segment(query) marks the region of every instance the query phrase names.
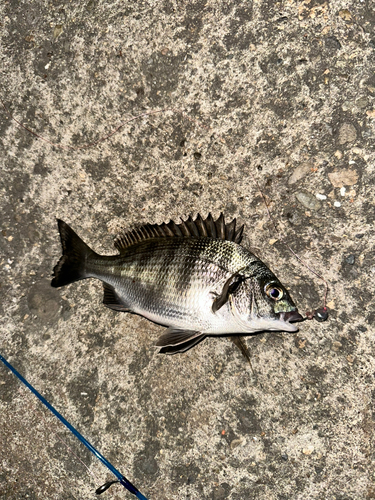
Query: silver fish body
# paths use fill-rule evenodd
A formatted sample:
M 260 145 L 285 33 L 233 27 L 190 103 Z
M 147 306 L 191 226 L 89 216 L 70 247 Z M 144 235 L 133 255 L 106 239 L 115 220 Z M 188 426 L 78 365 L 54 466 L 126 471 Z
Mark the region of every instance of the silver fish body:
M 121 254 L 112 256 L 101 256 L 92 251 L 65 222 L 58 221 L 63 249 L 63 255 L 54 270 L 53 286 L 60 286 L 85 278 L 99 278 L 104 284 L 104 304 L 114 310 L 139 314 L 156 323 L 170 327 L 157 343 L 167 353 L 184 352 L 208 335 L 237 334 L 249 334 L 264 330 L 272 330 L 294 332 L 298 329 L 289 321 L 298 321 L 302 319 L 287 291 L 268 267 L 253 254 L 239 244 L 242 236 L 242 228 L 235 232 L 235 220 L 226 225 L 222 214 L 216 222 L 210 216 L 204 220 L 199 215 L 195 221 L 190 218 L 180 224 L 145 225 L 136 230 L 120 235 L 114 243 Z

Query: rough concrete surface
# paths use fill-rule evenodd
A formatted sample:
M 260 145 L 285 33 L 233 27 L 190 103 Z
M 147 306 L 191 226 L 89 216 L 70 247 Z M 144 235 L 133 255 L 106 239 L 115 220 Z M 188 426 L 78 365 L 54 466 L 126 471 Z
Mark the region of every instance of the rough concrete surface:
M 2 107 L 0 114 L 1 153 L 0 290 L 1 353 L 151 500 L 189 499 L 238 500 L 330 499 L 375 499 L 374 438 L 374 324 L 375 234 L 374 227 L 375 1 L 324 0 L 132 1 L 3 0 L 0 4 L 1 58 L 1 98 L 13 117 L 51 142 L 46 142 L 20 127 Z M 101 284 L 91 279 L 57 290 L 49 286 L 51 272 L 61 253 L 55 217 L 65 219 L 96 251 L 113 254 L 113 240 L 118 230 L 211 211 L 216 217 L 221 211 L 247 225 L 245 244 L 261 257 L 288 287 L 301 312 L 323 305 L 324 284 L 290 254 L 278 237 L 282 234 L 298 255 L 330 282 L 328 322 L 305 321 L 298 334 L 264 333 L 247 338 L 255 376 L 239 350 L 228 338 L 208 339 L 189 352 L 174 356 L 158 355 L 154 344 L 163 328 L 134 315 L 116 313 L 103 307 Z M 4 366 L 0 366 L 0 499 L 94 499 L 95 489 L 113 476 L 68 432 Z M 81 147 L 105 137 L 130 117 L 167 108 L 174 109 L 132 120 L 106 140 L 86 148 Z M 116 484 L 102 496 L 110 499 L 135 498 Z M 270 222 L 255 177 L 278 224 L 279 234 Z M 97 478 L 90 476 L 83 464 L 90 466 Z

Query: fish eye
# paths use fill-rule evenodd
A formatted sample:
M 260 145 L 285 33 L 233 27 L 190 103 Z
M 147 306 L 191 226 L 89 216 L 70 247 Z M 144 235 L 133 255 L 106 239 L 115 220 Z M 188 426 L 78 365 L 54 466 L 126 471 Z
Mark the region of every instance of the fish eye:
M 278 301 L 282 298 L 284 293 L 282 289 L 272 284 L 269 284 L 265 286 L 265 293 L 271 298 L 276 301 Z

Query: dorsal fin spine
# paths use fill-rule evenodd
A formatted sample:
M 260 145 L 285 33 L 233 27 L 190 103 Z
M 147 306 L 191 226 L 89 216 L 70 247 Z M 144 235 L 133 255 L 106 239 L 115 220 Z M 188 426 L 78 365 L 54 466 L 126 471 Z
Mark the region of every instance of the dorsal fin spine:
M 181 218 L 181 223 L 177 224 L 171 220 L 167 223 L 157 224 L 147 224 L 132 230 L 121 233 L 115 240 L 115 247 L 121 252 L 127 248 L 141 241 L 156 238 L 191 237 L 206 237 L 231 241 L 237 243 L 241 243 L 244 226 L 239 227 L 236 231 L 236 218 L 226 225 L 223 213 L 222 212 L 215 222 L 210 212 L 205 220 L 198 214 L 195 220 L 190 216 L 185 221 Z
M 216 238 L 217 236 L 216 231 L 216 227 L 212 217 L 211 213 L 209 213 L 207 219 L 206 218 L 206 223 L 208 234 L 209 237 Z
M 221 212 L 219 217 L 216 222 L 216 224 L 217 234 L 220 239 L 225 239 L 225 223 L 223 213 Z
M 201 214 L 198 214 L 195 222 L 199 227 L 200 233 L 201 231 L 202 236 L 206 237 L 208 236 L 206 227 L 202 218 L 200 215 Z

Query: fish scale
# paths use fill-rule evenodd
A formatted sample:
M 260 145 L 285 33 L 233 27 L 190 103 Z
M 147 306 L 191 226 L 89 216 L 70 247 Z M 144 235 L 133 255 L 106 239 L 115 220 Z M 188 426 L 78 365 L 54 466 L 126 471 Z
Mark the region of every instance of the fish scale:
M 54 269 L 54 278 L 51 284 L 58 287 L 84 278 L 99 278 L 104 284 L 104 305 L 115 310 L 139 314 L 156 323 L 169 327 L 165 334 L 160 337 L 157 345 L 162 347 L 161 352 L 175 353 L 187 350 L 208 335 L 239 334 L 249 334 L 263 330 L 283 330 L 293 332 L 298 330 L 291 322 L 302 319 L 286 289 L 264 263 L 248 250 L 240 245 L 243 227 L 236 231 L 236 219 L 226 225 L 222 214 L 215 222 L 210 215 L 204 220 L 198 215 L 195 221 L 191 218 L 178 224 L 171 221 L 167 224 L 155 225 L 147 224 L 135 230 L 122 233 L 114 242 L 120 255 L 102 256 L 92 251 L 66 223 L 58 221 L 63 251 L 63 255 Z
M 122 256 L 107 258 L 107 264 L 103 269 L 103 259 L 94 259 L 86 266 L 87 277 L 96 277 L 115 287 L 123 302 L 135 311 L 159 323 L 184 328 L 188 326 L 198 328 L 204 324 L 208 326 L 207 312 L 200 308 L 200 303 L 214 291 L 237 270 L 252 262 L 248 255 L 236 243 L 218 240 L 183 237 L 174 239 L 158 240 L 148 240 L 137 246 L 130 246 Z M 215 315 L 210 313 L 212 323 L 217 323 Z M 197 317 L 197 322 L 192 324 L 193 317 Z M 239 249 L 232 248 L 235 244 Z M 217 262 L 213 260 L 216 254 Z M 177 318 L 178 322 L 173 323 Z

